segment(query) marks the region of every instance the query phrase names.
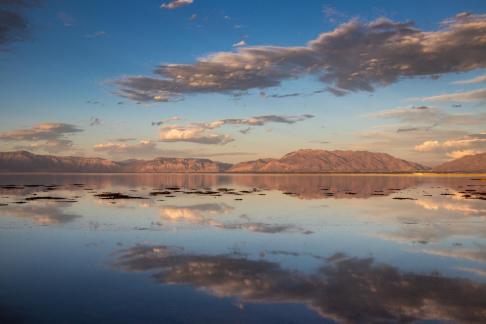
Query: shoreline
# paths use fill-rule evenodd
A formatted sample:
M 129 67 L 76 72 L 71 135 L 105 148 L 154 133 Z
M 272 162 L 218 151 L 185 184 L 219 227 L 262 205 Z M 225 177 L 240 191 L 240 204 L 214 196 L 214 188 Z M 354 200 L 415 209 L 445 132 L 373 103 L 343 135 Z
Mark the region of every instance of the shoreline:
M 0 171 L 0 176 L 3 175 L 151 175 L 166 174 L 188 175 L 192 174 L 209 175 L 327 175 L 364 176 L 444 176 L 482 176 L 486 177 L 486 172 L 196 172 L 186 172 L 182 171 L 174 172 L 102 172 L 104 171 L 96 172 L 71 172 L 41 171 L 9 172 Z

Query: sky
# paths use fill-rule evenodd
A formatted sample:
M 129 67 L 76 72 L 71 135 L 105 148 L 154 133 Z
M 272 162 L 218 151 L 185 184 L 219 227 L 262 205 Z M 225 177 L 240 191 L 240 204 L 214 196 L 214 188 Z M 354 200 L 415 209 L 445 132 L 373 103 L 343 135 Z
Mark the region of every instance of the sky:
M 135 1 L 0 0 L 0 151 L 25 150 L 40 154 L 96 156 L 117 160 L 154 158 L 159 156 L 208 158 L 232 163 L 279 156 L 303 148 L 333 150 L 363 150 L 388 153 L 397 157 L 431 166 L 462 156 L 486 151 L 486 1 L 480 1 L 294 1 L 253 1 L 195 0 Z

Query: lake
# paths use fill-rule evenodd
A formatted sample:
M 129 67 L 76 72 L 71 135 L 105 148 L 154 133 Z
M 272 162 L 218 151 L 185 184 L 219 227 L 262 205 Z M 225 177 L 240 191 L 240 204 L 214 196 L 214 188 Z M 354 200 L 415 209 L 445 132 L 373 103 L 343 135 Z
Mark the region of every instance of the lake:
M 0 323 L 144 323 L 165 322 L 188 323 L 202 322 L 319 323 L 335 322 L 428 321 L 486 322 L 486 177 L 477 176 L 341 175 L 124 174 L 5 174 L 0 176 Z

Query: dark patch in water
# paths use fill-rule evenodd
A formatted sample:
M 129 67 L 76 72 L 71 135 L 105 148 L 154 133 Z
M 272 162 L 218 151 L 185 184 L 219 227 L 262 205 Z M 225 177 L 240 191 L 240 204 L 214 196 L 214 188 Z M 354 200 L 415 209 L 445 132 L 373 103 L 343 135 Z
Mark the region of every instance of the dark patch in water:
M 136 196 L 131 196 L 123 194 L 116 192 L 115 193 L 109 192 L 105 192 L 103 193 L 94 195 L 97 197 L 101 199 L 113 200 L 114 199 L 145 199 L 147 198 Z
M 44 196 L 37 196 L 35 197 L 28 197 L 24 199 L 27 201 L 44 200 L 66 200 L 67 198 L 62 197 Z
M 149 195 L 153 196 L 162 195 L 167 195 L 172 193 L 169 191 L 154 191 L 149 193 L 151 194 Z

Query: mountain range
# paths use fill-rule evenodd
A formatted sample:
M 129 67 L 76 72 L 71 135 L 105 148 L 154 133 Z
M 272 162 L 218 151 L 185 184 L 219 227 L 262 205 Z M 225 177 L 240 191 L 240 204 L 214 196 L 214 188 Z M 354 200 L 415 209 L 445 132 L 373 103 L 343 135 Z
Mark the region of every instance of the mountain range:
M 228 171 L 235 172 L 280 172 L 287 173 L 310 172 L 403 172 L 424 171 L 429 169 L 419 164 L 399 159 L 384 153 L 375 153 L 364 151 L 344 151 L 338 150 L 334 151 L 303 149 L 285 155 L 279 159 L 263 159 L 252 161 L 239 163 L 231 167 Z
M 456 172 L 459 170 L 465 172 L 486 172 L 486 153 L 479 153 L 481 154 L 469 155 L 465 156 L 442 164 L 434 168 L 434 171 L 441 172 Z
M 333 151 L 321 150 L 303 149 L 289 153 L 278 159 L 269 158 L 232 164 L 197 158 L 170 158 L 162 157 L 151 160 L 137 160 L 113 161 L 107 159 L 65 156 L 39 155 L 24 151 L 0 152 L 0 172 L 131 172 L 135 173 L 156 172 L 221 172 L 244 173 L 291 173 L 344 172 L 356 173 L 363 172 L 421 172 L 426 171 L 449 172 L 486 172 L 486 153 L 461 158 L 432 168 L 416 163 L 396 158 L 386 153 L 377 153 L 365 151 L 349 151 L 337 150 Z

